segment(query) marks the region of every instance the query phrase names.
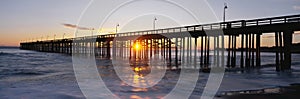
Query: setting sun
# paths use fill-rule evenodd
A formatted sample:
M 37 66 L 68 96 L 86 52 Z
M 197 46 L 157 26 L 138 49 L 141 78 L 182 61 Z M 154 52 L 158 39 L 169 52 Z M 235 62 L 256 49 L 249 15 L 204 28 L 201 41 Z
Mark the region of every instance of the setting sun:
M 140 48 L 140 44 L 135 44 L 134 48 L 137 50 L 141 49 Z

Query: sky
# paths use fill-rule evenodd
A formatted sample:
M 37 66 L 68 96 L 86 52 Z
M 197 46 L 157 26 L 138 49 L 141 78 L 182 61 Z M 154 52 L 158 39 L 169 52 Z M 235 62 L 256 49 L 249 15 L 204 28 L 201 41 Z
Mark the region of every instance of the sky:
M 0 46 L 18 46 L 21 41 L 43 40 L 47 39 L 62 38 L 65 33 L 65 38 L 74 37 L 75 27 L 82 27 L 78 35 L 81 36 L 91 35 L 92 30 L 90 29 L 94 28 L 93 34 L 104 34 L 116 32 L 116 25 L 120 23 L 119 32 L 125 32 L 141 30 L 148 30 L 153 29 L 153 18 L 157 16 L 156 28 L 164 28 L 178 26 L 211 23 L 217 22 L 222 20 L 224 2 L 227 2 L 229 8 L 227 9 L 226 16 L 226 20 L 232 20 L 251 19 L 289 15 L 300 14 L 300 0 L 168 0 L 176 4 L 160 2 L 163 0 L 131 0 L 137 2 L 125 3 L 129 0 L 97 0 L 93 1 L 89 0 L 0 0 Z M 273 45 L 272 38 L 263 38 L 262 41 L 264 46 Z M 300 42 L 298 35 L 294 35 L 294 42 Z M 188 11 L 191 11 L 193 14 L 189 15 Z M 181 5 L 182 8 L 174 5 Z M 206 9 L 210 7 L 210 11 Z M 120 6 L 120 5 L 125 4 L 126 5 Z M 192 15 L 196 16 L 196 18 L 192 16 Z

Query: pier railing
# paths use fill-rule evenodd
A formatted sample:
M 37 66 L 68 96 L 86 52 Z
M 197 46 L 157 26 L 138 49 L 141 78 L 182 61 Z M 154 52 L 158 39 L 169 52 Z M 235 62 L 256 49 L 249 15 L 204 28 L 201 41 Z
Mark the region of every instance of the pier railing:
M 140 31 L 121 33 L 117 34 L 118 37 L 125 36 L 129 36 L 144 35 L 153 34 L 172 33 L 176 32 L 176 33 L 180 32 L 199 31 L 213 30 L 226 29 L 238 28 L 249 27 L 257 26 L 270 25 L 276 24 L 295 23 L 300 23 L 300 15 L 293 15 L 289 16 L 285 16 L 268 18 L 258 19 L 246 20 L 242 20 L 225 22 L 208 24 L 196 25 L 189 26 L 177 27 L 161 29 L 153 30 Z M 115 37 L 113 33 L 112 35 L 102 36 L 97 36 L 100 37 L 105 37 L 103 38 L 110 37 Z
M 144 35 L 155 34 L 174 33 L 184 32 L 199 31 L 218 30 L 230 29 L 248 27 L 260 26 L 269 25 L 279 24 L 294 23 L 300 23 L 300 15 L 292 15 L 290 16 L 285 16 L 268 18 L 258 19 L 246 20 L 242 20 L 225 22 L 208 24 L 196 25 L 179 27 L 167 28 L 164 29 L 150 30 L 141 31 L 129 32 L 115 34 L 111 34 L 101 35 L 95 36 L 98 38 L 110 38 L 128 36 L 135 36 Z

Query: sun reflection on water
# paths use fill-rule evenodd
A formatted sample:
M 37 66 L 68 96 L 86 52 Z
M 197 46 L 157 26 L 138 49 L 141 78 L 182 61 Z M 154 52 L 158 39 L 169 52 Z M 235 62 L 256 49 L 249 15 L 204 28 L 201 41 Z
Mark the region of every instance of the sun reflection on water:
M 127 97 L 121 94 L 122 95 L 119 95 L 120 98 L 139 99 L 151 99 L 155 97 L 151 96 L 148 96 L 143 93 L 154 93 L 156 94 L 155 98 L 161 98 L 165 95 L 161 93 L 160 93 L 157 86 L 152 86 L 157 83 L 156 80 L 157 80 L 153 74 L 151 73 L 156 73 L 158 68 L 150 66 L 150 59 L 146 58 L 147 59 L 139 58 L 133 58 L 128 60 L 130 65 L 127 67 L 123 67 L 122 71 L 126 72 L 130 71 L 132 73 L 128 73 L 124 75 L 120 75 L 127 81 L 121 81 L 120 86 L 121 84 L 120 91 L 128 93 L 132 93 L 130 94 L 128 94 Z M 137 50 L 141 47 L 143 46 L 139 45 L 133 45 L 136 51 Z

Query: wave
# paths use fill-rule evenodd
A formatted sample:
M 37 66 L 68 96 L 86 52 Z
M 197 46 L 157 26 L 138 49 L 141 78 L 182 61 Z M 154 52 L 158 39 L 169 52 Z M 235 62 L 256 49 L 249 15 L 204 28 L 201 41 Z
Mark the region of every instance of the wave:
M 0 52 L 0 56 L 13 56 L 17 54 L 10 53 Z
M 21 53 L 12 53 L 0 52 L 0 56 L 3 57 L 26 57 L 28 55 Z
M 32 75 L 30 76 L 39 75 L 44 75 L 49 73 L 53 73 L 50 71 L 43 71 L 31 69 L 2 69 L 0 74 L 3 75 L 12 75 L 25 76 L 29 76 Z
M 46 73 L 40 72 L 16 72 L 18 73 L 14 73 L 14 75 L 44 75 Z

